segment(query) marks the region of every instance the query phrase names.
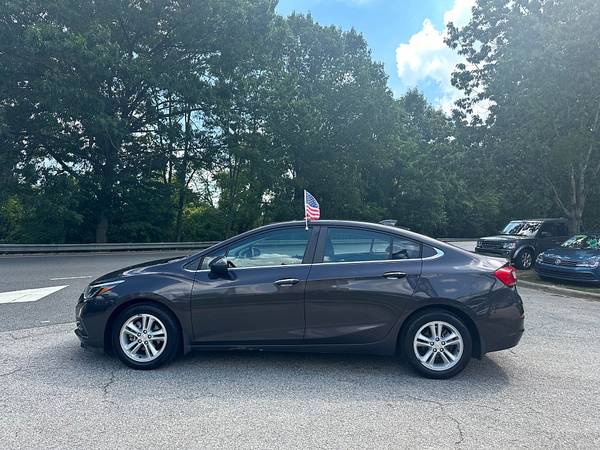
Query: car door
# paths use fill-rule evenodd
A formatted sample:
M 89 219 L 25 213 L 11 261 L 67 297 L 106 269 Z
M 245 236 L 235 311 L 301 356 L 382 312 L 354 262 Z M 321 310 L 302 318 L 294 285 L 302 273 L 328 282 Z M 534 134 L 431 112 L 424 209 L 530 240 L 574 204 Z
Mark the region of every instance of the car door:
M 204 257 L 197 272 L 191 296 L 191 313 L 195 343 L 232 343 L 265 344 L 289 343 L 303 338 L 305 326 L 304 293 L 316 242 L 313 229 L 305 230 L 303 226 L 291 226 L 257 233 L 230 244 Z M 219 257 L 226 258 L 230 266 L 227 276 L 216 276 L 209 268 L 210 262 Z
M 399 235 L 354 227 L 330 226 L 321 228 L 315 258 L 306 287 L 306 324 L 305 343 L 355 344 L 381 341 L 396 323 L 402 311 L 411 299 L 421 273 L 421 244 Z

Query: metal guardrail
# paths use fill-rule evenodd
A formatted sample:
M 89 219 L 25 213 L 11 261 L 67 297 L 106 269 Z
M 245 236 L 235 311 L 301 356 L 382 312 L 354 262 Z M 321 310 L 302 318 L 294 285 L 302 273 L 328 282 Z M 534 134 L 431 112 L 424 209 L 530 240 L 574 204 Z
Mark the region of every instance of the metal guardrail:
M 0 244 L 0 254 L 20 254 L 43 253 L 64 253 L 87 252 L 103 252 L 126 251 L 148 251 L 157 250 L 161 251 L 168 250 L 199 250 L 207 248 L 219 242 L 217 241 L 205 241 L 203 242 L 170 242 L 148 243 L 117 243 L 95 244 Z
M 102 252 L 129 251 L 155 251 L 178 250 L 202 250 L 220 242 L 218 241 L 203 241 L 201 242 L 169 242 L 147 243 L 116 243 L 94 244 L 0 244 L 0 254 L 35 254 L 64 253 L 79 253 Z M 440 240 L 447 242 L 459 242 L 474 241 L 477 239 L 471 238 L 440 238 Z

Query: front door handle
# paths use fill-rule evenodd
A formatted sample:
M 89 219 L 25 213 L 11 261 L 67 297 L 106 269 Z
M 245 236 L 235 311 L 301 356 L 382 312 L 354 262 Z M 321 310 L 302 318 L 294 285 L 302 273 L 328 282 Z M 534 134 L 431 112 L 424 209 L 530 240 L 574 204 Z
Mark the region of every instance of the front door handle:
M 298 283 L 299 283 L 300 280 L 298 279 L 289 278 L 287 279 L 281 279 L 274 282 L 275 285 L 280 286 L 292 286 Z
M 407 274 L 403 272 L 387 272 L 383 274 L 383 278 L 384 277 L 388 279 L 399 279 L 403 278 L 407 276 Z

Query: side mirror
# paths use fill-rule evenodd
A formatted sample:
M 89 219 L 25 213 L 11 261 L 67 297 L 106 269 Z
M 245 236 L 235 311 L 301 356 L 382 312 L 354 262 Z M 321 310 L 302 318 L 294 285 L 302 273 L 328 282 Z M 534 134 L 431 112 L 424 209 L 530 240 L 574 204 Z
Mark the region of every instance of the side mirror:
M 210 270 L 212 274 L 221 277 L 228 277 L 228 263 L 226 257 L 219 257 L 212 261 L 209 265 Z

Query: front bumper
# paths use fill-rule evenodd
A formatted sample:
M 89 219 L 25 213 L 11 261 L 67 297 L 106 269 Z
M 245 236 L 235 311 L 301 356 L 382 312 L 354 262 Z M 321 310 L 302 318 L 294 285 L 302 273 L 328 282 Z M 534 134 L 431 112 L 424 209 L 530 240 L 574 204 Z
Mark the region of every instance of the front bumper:
M 76 319 L 76 328 L 74 332 L 79 339 L 83 348 L 99 348 L 104 349 L 105 345 L 104 338 L 104 325 L 109 314 L 112 302 L 103 301 L 101 302 L 92 301 L 84 302 L 82 296 L 78 300 L 75 311 Z
M 502 257 L 510 260 L 512 258 L 514 250 L 506 249 L 493 249 L 482 247 L 476 247 L 475 250 L 476 253 L 485 255 L 487 256 Z
M 541 277 L 566 281 L 596 284 L 600 284 L 600 271 L 596 269 L 581 267 L 575 267 L 559 266 L 551 264 L 536 262 L 534 269 Z

